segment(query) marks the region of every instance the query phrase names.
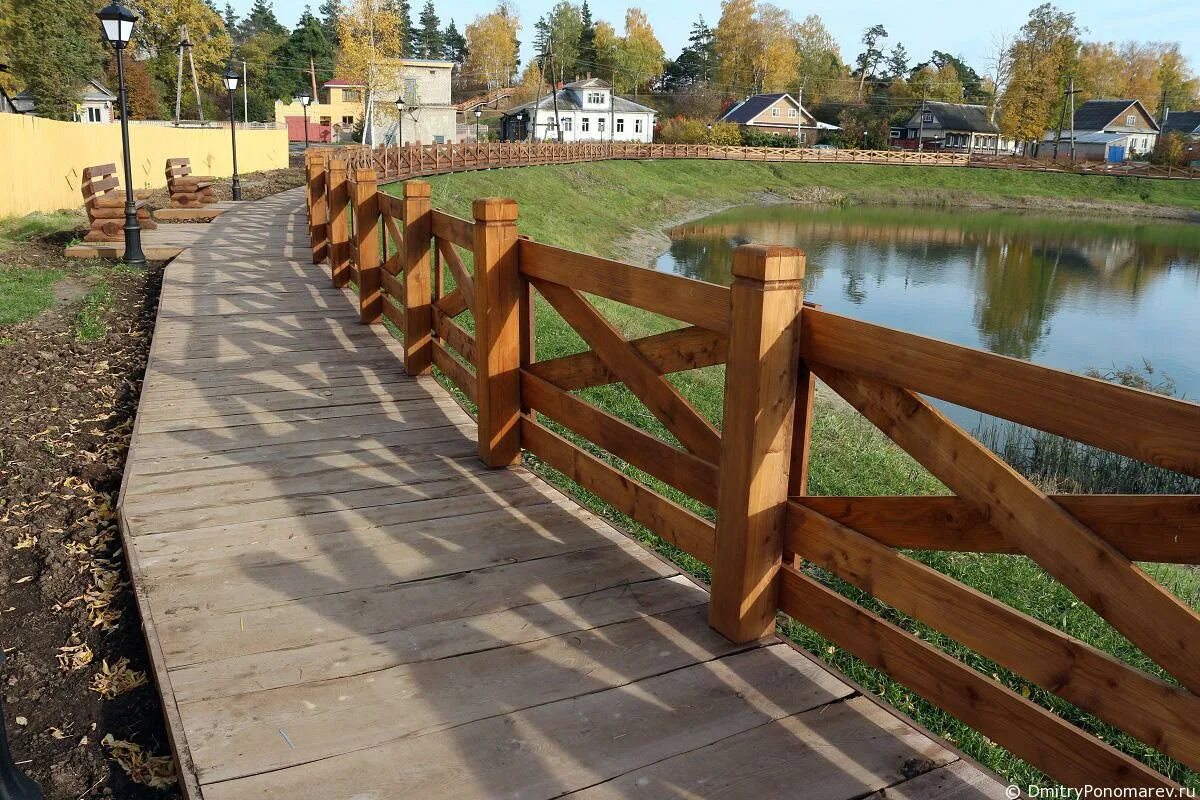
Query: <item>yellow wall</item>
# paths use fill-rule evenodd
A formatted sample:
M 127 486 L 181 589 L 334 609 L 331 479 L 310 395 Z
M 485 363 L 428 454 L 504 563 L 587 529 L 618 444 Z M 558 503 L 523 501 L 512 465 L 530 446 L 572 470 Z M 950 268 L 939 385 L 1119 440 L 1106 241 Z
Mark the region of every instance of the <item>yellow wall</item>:
M 121 179 L 121 141 L 119 124 L 85 124 L 58 121 L 24 115 L 0 114 L 0 217 L 82 207 L 80 186 L 83 167 L 115 162 Z M 233 174 L 229 129 L 192 129 L 132 124 L 130 128 L 132 166 L 135 189 L 165 187 L 164 165 L 168 158 L 190 157 L 195 173 L 223 177 Z M 242 173 L 287 167 L 288 163 L 287 130 L 237 130 L 239 169 Z

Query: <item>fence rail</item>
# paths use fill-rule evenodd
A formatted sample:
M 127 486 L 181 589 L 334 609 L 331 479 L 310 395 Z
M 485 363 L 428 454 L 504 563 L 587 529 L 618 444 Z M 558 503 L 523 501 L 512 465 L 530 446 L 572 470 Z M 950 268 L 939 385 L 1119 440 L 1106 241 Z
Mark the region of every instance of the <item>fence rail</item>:
M 377 190 L 377 174 L 313 154 L 308 161 L 310 224 L 314 262 L 328 260 L 335 285 L 356 274 L 363 323 L 390 319 L 401 332 L 409 374 L 425 374 L 435 366 L 478 406 L 479 457 L 491 467 L 514 464 L 525 450 L 712 569 L 711 625 L 732 640 L 745 642 L 772 633 L 780 610 L 892 677 L 1065 785 L 1169 786 L 1168 778 L 978 670 L 867 610 L 812 576 L 815 568 L 836 576 L 1192 769 L 1200 769 L 1200 618 L 1132 561 L 1200 563 L 1200 496 L 1047 496 L 923 399 L 936 397 L 1192 475 L 1200 475 L 1200 406 L 846 318 L 803 302 L 804 253 L 790 248 L 748 245 L 736 249 L 729 289 L 545 245 L 517 236 L 517 203 L 495 198 L 476 200 L 471 221 L 430 209 L 428 183 L 409 181 L 400 200 Z M 814 497 L 806 490 L 813 393 L 818 377 L 956 493 L 945 497 Z M 1162 667 L 1170 680 L 1144 672 L 921 563 L 900 548 L 1026 555 Z M 721 363 L 726 371 L 722 430 L 693 407 L 666 375 Z M 670 443 L 605 411 L 576 392 L 613 382 L 625 385 L 675 439 Z M 587 344 L 583 353 L 538 360 L 532 307 L 539 294 Z M 682 327 L 631 341 L 584 294 L 610 299 L 676 320 Z M 715 511 L 715 525 L 555 431 L 558 426 Z M 413 152 L 412 169 L 448 165 L 435 151 Z M 479 164 L 503 152 L 488 144 L 473 152 Z M 346 226 L 347 197 L 354 197 L 354 225 Z
M 662 144 L 607 142 L 587 142 L 564 144 L 552 142 L 465 142 L 450 144 L 325 148 L 352 166 L 375 169 L 382 183 L 456 172 L 507 167 L 561 164 L 606 160 L 692 159 L 778 162 L 970 167 L 1084 174 L 1094 174 L 1174 180 L 1200 178 L 1200 169 L 1159 167 L 1147 164 L 1095 164 L 1037 160 L 996 155 L 896 150 L 746 147 L 699 144 Z

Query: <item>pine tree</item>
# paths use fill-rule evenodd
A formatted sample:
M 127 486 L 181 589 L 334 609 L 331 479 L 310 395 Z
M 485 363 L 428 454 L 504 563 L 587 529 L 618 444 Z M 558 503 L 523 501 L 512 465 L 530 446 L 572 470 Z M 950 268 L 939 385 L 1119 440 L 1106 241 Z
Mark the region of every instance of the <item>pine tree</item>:
M 288 31 L 277 19 L 270 0 L 254 0 L 250 10 L 245 19 L 239 24 L 237 41 L 243 43 L 260 34 L 266 34 L 278 36 L 288 36 Z
M 467 55 L 467 44 L 466 40 L 456 27 L 455 23 L 452 18 L 442 34 L 444 45 L 444 58 L 461 65 L 465 62 Z
M 587 0 L 583 0 L 580 11 L 582 27 L 578 42 L 578 48 L 577 65 L 588 71 L 595 71 L 599 68 L 596 48 L 596 35 L 595 22 L 592 16 Z
M 902 43 L 897 43 L 891 50 L 887 58 L 887 77 L 894 79 L 906 77 L 909 73 L 909 64 L 908 55 L 906 49 Z
M 338 45 L 337 30 L 337 22 L 342 10 L 339 0 L 324 0 L 319 8 L 321 25 L 327 39 L 335 49 Z
M 323 23 L 306 7 L 296 27 L 285 44 L 277 52 L 276 58 L 283 68 L 275 71 L 271 88 L 274 95 L 280 99 L 286 99 L 295 95 L 298 89 L 309 85 L 311 79 L 309 70 L 311 65 L 315 67 L 317 85 L 333 78 L 334 48 L 326 34 Z
M 426 0 L 420 15 L 420 25 L 415 33 L 415 42 L 414 53 L 420 57 L 431 59 L 439 59 L 444 56 L 445 42 L 441 28 L 441 23 L 434 6 L 432 0 Z
M 227 2 L 225 5 L 223 13 L 223 17 L 227 30 L 232 34 L 237 28 L 239 18 L 231 4 Z

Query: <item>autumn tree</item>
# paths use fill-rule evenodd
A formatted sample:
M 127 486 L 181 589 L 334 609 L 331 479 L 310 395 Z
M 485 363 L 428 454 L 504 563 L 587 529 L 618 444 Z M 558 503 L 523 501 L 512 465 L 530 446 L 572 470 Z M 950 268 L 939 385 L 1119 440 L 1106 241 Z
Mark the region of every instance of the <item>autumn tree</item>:
M 147 69 L 152 79 L 159 85 L 168 88 L 168 98 L 164 98 L 173 107 L 177 73 L 178 44 L 183 26 L 187 26 L 189 38 L 193 45 L 191 54 L 201 89 L 210 95 L 224 94 L 219 79 L 232 50 L 232 41 L 221 15 L 204 0 L 138 0 L 135 7 L 142 18 L 135 29 L 136 48 L 131 45 L 130 52 L 136 52 L 144 56 Z
M 1086 43 L 1081 47 L 1077 73 L 1076 88 L 1080 90 L 1079 101 L 1094 98 L 1127 98 L 1139 100 L 1153 113 L 1161 117 L 1164 90 L 1167 96 L 1165 107 L 1188 108 L 1196 99 L 1197 80 L 1190 72 L 1177 43 L 1145 43 L 1129 41 L 1122 43 Z
M 773 92 L 794 91 L 799 72 L 800 60 L 796 40 L 796 24 L 790 13 L 784 9 L 764 2 L 758 7 L 755 17 L 756 47 L 752 60 L 755 88 L 761 92 Z
M 758 34 L 755 18 L 756 6 L 755 0 L 722 0 L 722 13 L 714 32 L 714 47 L 718 62 L 718 80 L 727 90 L 737 94 L 748 94 L 753 84 L 754 72 L 754 57 Z
M 404 89 L 399 80 L 399 61 L 403 57 L 406 40 L 404 21 L 396 5 L 379 3 L 374 0 L 348 0 L 338 20 L 338 38 L 341 44 L 338 60 L 338 70 L 341 75 L 365 86 L 364 126 L 369 125 L 372 117 L 391 119 L 397 114 L 391 102 L 375 102 L 379 98 L 396 98 Z
M 636 92 L 663 73 L 665 57 L 664 49 L 656 36 L 645 13 L 640 8 L 629 8 L 626 13 L 624 34 L 617 49 L 614 89 L 619 92 L 632 90 Z
M 161 119 L 163 115 L 163 105 L 161 88 L 155 86 L 144 62 L 127 59 L 125 65 L 126 101 L 130 119 L 144 120 L 151 119 Z M 118 72 L 115 57 L 110 57 L 105 68 L 105 80 L 109 86 L 116 87 L 118 83 Z
M 858 94 L 861 99 L 863 93 L 865 82 L 869 74 L 873 76 L 879 64 L 883 58 L 883 53 L 879 44 L 880 40 L 889 37 L 883 25 L 874 25 L 864 31 L 861 41 L 864 47 L 864 51 L 856 57 L 855 63 L 859 72 Z
M 596 55 L 594 69 L 588 70 L 598 76 L 605 76 L 609 78 L 614 78 L 617 67 L 618 55 L 621 44 L 621 38 L 613 26 L 605 20 L 598 20 L 594 25 L 595 34 L 593 44 Z
M 99 76 L 102 55 L 94 5 L 88 0 L 66 0 L 50 3 L 40 0 L 10 0 L 5 9 L 8 19 L 4 26 L 8 37 L 8 57 L 13 79 L 36 98 L 38 115 L 60 119 L 71 119 L 80 100 L 80 92 L 87 79 Z
M 815 104 L 827 99 L 847 100 L 851 97 L 853 90 L 846 67 L 843 62 L 837 43 L 818 15 L 810 15 L 799 23 L 795 31 L 799 64 L 799 83 L 804 86 L 805 105 Z
M 556 74 L 571 75 L 577 72 L 580 50 L 580 43 L 584 30 L 584 23 L 581 8 L 565 0 L 559 0 L 546 15 L 540 18 L 535 25 L 535 33 L 534 44 L 535 52 L 542 56 L 552 53 Z
M 1048 2 L 1034 9 L 1011 46 L 1011 76 L 1003 98 L 999 123 L 1003 134 L 1025 141 L 1040 140 L 1045 132 L 1058 117 L 1063 101 L 1062 92 L 1069 76 L 1075 68 L 1078 57 L 1080 33 L 1073 14 L 1062 12 Z
M 516 73 L 519 60 L 517 55 L 520 24 L 514 9 L 506 0 L 502 0 L 495 10 L 488 14 L 479 16 L 466 27 L 467 59 L 465 71 L 483 80 L 489 89 L 493 89 L 508 86 Z

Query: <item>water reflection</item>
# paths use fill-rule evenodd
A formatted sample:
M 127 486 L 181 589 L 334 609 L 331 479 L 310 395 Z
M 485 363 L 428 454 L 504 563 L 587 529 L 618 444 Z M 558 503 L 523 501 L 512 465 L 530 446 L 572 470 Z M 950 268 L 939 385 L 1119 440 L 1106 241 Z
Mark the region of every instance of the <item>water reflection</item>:
M 801 246 L 807 253 L 807 296 L 832 311 L 1074 371 L 1149 360 L 1176 378 L 1180 391 L 1191 397 L 1200 394 L 1200 225 L 1178 222 L 1087 219 L 991 211 L 879 209 L 826 209 L 781 205 L 738 208 L 669 230 L 672 246 L 655 261 L 655 268 L 721 284 L 728 283 L 733 248 L 747 242 Z

